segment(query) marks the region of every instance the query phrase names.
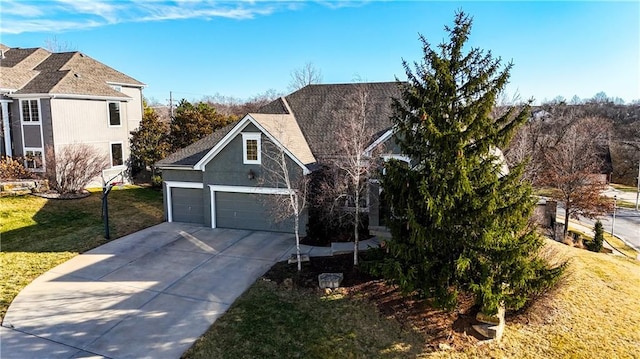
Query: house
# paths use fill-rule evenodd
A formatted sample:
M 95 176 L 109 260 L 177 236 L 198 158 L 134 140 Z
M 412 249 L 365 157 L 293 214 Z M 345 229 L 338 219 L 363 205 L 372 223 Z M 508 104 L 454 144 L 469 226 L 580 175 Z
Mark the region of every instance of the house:
M 284 185 L 261 181 L 269 170 L 265 167 L 263 151 L 271 143 L 282 149 L 286 156 L 292 177 L 307 176 L 333 156 L 341 156 L 336 146 L 337 134 L 342 130 L 340 114 L 350 105 L 350 98 L 354 92 L 360 91 L 367 94 L 368 124 L 376 135 L 371 140 L 372 145 L 379 145 L 391 139 L 391 98 L 399 97 L 400 91 L 397 82 L 375 83 L 311 85 L 275 100 L 254 113 L 249 113 L 241 119 L 187 147 L 172 154 L 157 163 L 163 174 L 166 219 L 170 221 L 198 223 L 208 227 L 293 232 L 291 219 L 279 223 L 273 219 L 270 196 L 282 196 L 289 193 Z M 308 216 L 303 212 L 300 230 L 304 236 Z M 386 157 L 394 155 L 389 152 Z
M 142 117 L 142 91 L 144 84 L 131 77 L 103 64 L 80 52 L 53 53 L 42 48 L 13 48 L 0 44 L 0 109 L 2 141 L 0 145 L 0 154 L 6 156 L 23 157 L 25 167 L 34 172 L 46 172 L 48 163 L 54 162 L 48 153 L 55 155 L 63 146 L 81 143 L 90 145 L 110 157 L 110 166 L 102 173 L 106 177 L 111 177 L 126 169 L 126 161 L 129 156 L 129 133 L 138 127 Z

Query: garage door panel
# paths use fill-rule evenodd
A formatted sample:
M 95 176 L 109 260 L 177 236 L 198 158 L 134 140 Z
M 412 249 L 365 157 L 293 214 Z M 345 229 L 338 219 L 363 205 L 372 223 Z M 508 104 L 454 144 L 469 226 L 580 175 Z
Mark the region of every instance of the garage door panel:
M 260 195 L 240 193 L 216 192 L 216 227 L 225 228 L 233 228 L 268 231 L 285 232 L 289 233 L 293 232 L 293 217 L 279 223 L 275 223 L 274 208 L 269 203 L 270 196 L 279 196 L 271 194 L 260 194 Z
M 182 222 L 202 224 L 204 223 L 204 216 L 203 193 L 203 189 L 185 188 L 172 188 L 171 192 L 172 200 L 172 220 L 175 222 Z

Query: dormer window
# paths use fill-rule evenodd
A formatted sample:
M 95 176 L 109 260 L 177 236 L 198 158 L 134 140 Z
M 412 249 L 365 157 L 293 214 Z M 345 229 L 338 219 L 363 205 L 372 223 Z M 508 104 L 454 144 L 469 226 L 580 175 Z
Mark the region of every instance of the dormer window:
M 261 133 L 242 133 L 243 145 L 243 164 L 261 164 Z

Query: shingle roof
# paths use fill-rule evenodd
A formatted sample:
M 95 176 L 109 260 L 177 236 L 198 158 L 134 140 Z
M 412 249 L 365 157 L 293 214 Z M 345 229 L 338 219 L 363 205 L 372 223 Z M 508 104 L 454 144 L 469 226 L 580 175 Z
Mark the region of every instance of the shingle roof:
M 400 90 L 397 82 L 381 82 L 379 83 L 363 83 L 341 84 L 309 85 L 287 96 L 286 100 L 294 115 L 302 131 L 313 154 L 319 159 L 337 155 L 336 150 L 337 133 L 342 130 L 341 124 L 345 114 L 349 109 L 358 93 L 366 93 L 369 117 L 368 124 L 374 133 L 382 133 L 392 126 L 390 118 L 391 114 L 391 104 L 392 98 L 400 96 Z M 257 111 L 262 113 L 270 111 L 274 108 L 274 103 L 282 101 L 278 99 Z
M 289 114 L 272 114 L 252 113 L 248 114 L 253 118 L 270 134 L 275 138 L 286 148 L 300 161 L 304 164 L 316 163 L 316 160 L 306 141 L 304 136 L 294 116 Z
M 126 98 L 127 96 L 111 88 L 108 83 L 126 84 L 143 87 L 144 84 L 79 52 L 52 53 L 41 48 L 22 49 L 18 48 L 7 48 L 4 52 L 4 58 L 0 60 L 0 88 L 16 89 L 15 94 L 47 93 L 54 94 L 66 94 L 95 96 L 118 97 Z
M 344 130 L 340 125 L 358 93 L 366 93 L 369 118 L 367 123 L 378 137 L 392 126 L 390 118 L 392 98 L 401 96 L 398 82 L 384 82 L 380 83 L 309 85 L 283 98 L 279 98 L 264 106 L 255 113 L 248 114 L 277 139 L 303 163 L 308 164 L 336 155 L 337 132 Z M 165 165 L 192 166 L 205 156 L 238 122 L 219 130 L 197 142 L 172 154 L 156 164 L 161 166 Z
M 209 150 L 211 150 L 226 134 L 230 132 L 239 121 L 236 121 L 220 129 L 192 144 L 173 153 L 156 163 L 156 166 L 162 166 L 166 165 L 177 166 L 193 166 L 205 156 Z

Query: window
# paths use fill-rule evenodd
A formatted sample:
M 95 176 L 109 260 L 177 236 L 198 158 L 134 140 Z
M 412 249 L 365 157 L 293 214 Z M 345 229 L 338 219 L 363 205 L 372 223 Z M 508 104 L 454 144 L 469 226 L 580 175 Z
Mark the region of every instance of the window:
M 124 164 L 123 153 L 123 144 L 121 143 L 112 143 L 111 146 L 111 165 L 112 167 L 121 166 Z
M 243 164 L 261 164 L 261 150 L 260 152 L 261 144 L 261 137 L 260 133 L 242 133 L 243 143 Z
M 38 122 L 40 121 L 38 101 L 37 99 L 33 100 L 21 100 L 22 114 L 21 112 L 23 122 Z
M 120 103 L 118 102 L 108 102 L 109 125 L 110 126 L 119 126 L 121 125 L 120 112 Z
M 42 150 L 25 150 L 25 157 L 24 161 L 25 163 L 25 168 L 37 170 L 43 170 L 43 154 Z

